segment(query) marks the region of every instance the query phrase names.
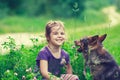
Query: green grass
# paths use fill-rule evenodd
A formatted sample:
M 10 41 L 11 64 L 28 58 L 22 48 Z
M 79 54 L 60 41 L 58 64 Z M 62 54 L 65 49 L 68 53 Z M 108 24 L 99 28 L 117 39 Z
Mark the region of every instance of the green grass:
M 35 18 L 31 17 L 33 18 L 21 17 L 16 16 L 13 16 L 5 18 L 1 20 L 0 21 L 0 33 L 8 33 L 12 32 L 10 33 L 19 32 L 33 32 L 31 33 L 38 32 L 42 32 L 44 30 L 45 24 L 49 19 L 42 17 Z
M 66 30 L 67 29 L 76 28 L 90 26 L 98 24 L 101 24 L 107 22 L 107 19 L 106 14 L 105 16 L 102 12 L 98 11 L 94 11 L 90 10 L 89 11 L 85 11 L 81 17 L 76 18 L 72 17 L 74 18 L 53 18 L 46 16 L 31 17 L 17 16 L 12 16 L 6 17 L 2 19 L 0 19 L 0 34 L 8 33 L 23 32 L 39 33 L 44 31 L 46 23 L 50 20 L 60 20 L 64 22 Z

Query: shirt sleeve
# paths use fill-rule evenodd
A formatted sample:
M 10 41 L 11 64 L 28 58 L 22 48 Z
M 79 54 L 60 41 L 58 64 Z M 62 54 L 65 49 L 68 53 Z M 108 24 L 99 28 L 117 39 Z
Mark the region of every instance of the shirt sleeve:
M 66 59 L 65 57 L 66 61 L 66 65 L 70 63 L 69 55 L 67 53 L 66 55 Z
M 40 60 L 47 60 L 48 62 L 48 56 L 47 51 L 43 51 L 45 50 L 41 51 L 40 51 L 36 59 L 36 65 L 39 66 L 40 66 Z
M 43 51 L 41 51 L 38 55 L 36 60 L 48 60 L 48 57 L 47 52 Z

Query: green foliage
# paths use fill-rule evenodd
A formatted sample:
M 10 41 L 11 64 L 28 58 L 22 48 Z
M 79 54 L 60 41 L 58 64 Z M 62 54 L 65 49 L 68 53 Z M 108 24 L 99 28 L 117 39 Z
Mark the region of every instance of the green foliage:
M 101 9 L 104 7 L 109 6 L 112 4 L 114 4 L 112 0 L 107 0 L 103 1 L 99 0 L 93 0 L 95 1 L 91 0 L 86 0 L 85 4 L 85 8 L 88 9 L 100 10 Z
M 1 14 L 0 14 L 0 18 L 3 17 L 10 15 L 12 15 L 16 14 L 17 10 L 19 10 L 19 9 L 21 5 L 23 0 L 0 0 L 0 13 L 3 13 Z
M 9 9 L 5 8 L 4 9 L 0 9 L 0 19 L 4 18 L 8 16 L 8 13 Z
M 9 37 L 8 40 L 8 42 L 5 42 L 3 45 L 3 47 L 10 50 L 9 54 L 3 55 L 4 56 L 0 57 L 0 61 L 2 61 L 0 64 L 1 68 L 0 69 L 0 78 L 2 78 L 2 80 L 8 80 L 6 79 L 13 80 L 14 75 L 13 76 L 13 72 L 15 72 L 19 75 L 17 75 L 17 79 L 14 79 L 15 80 L 21 80 L 22 76 L 24 77 L 24 75 L 26 79 L 29 80 L 35 78 L 37 74 L 35 74 L 33 70 L 35 66 L 35 61 L 37 54 L 39 51 L 40 47 L 43 47 L 43 44 L 39 46 L 36 44 L 38 41 L 36 37 L 36 39 L 32 38 L 34 39 L 31 39 L 33 43 L 34 46 L 32 48 L 26 49 L 25 50 L 24 44 L 23 46 L 22 44 L 20 49 L 16 49 L 15 42 L 13 38 Z M 10 70 L 9 74 L 11 75 L 6 74 L 6 72 L 5 71 L 7 70 Z M 5 72 L 5 75 L 4 73 L 3 75 L 4 71 Z M 12 79 L 10 79 L 11 77 Z
M 86 73 L 85 79 L 88 80 L 93 80 L 92 75 L 90 73 L 90 68 L 87 68 Z
M 10 70 L 6 70 L 4 73 L 3 78 L 2 76 L 1 80 L 19 80 L 17 77 L 18 74 L 17 73 Z
M 62 0 L 55 0 L 57 1 L 51 0 L 28 0 L 30 1 L 26 0 L 3 0 L 1 1 L 0 2 L 0 6 L 1 10 L 9 9 L 7 10 L 9 10 L 8 13 L 6 12 L 7 15 L 20 15 L 33 16 L 37 16 L 45 14 L 48 15 L 56 17 L 71 17 L 73 13 L 72 10 L 74 2 L 77 2 L 79 5 L 79 10 L 80 8 L 79 14 L 81 14 L 81 13 L 84 9 L 84 5 L 83 5 L 85 1 L 83 0 L 73 0 L 75 1 L 65 0 L 66 1 Z M 1 8 L 1 7 L 5 7 L 6 8 Z M 64 14 L 62 13 L 65 12 Z
M 120 0 L 115 0 L 115 3 L 118 11 L 120 12 Z
M 48 4 L 46 2 L 48 1 L 42 0 L 31 0 L 27 1 L 29 0 L 24 0 L 21 5 L 19 11 L 18 9 L 18 14 L 21 15 L 32 16 L 36 16 L 41 15 L 45 13 L 45 4 Z
M 4 42 L 2 45 L 4 49 L 10 49 L 11 53 L 14 49 L 15 51 L 16 43 L 15 45 L 15 40 L 9 36 L 8 39 L 9 41 L 8 42 Z
M 92 9 L 87 9 L 89 10 L 85 10 L 82 14 L 83 15 L 80 15 L 84 17 L 83 21 L 88 25 L 92 25 L 99 24 L 105 22 L 107 22 L 106 18 L 107 19 L 107 17 L 105 15 L 105 14 L 98 10 L 96 11 Z
M 3 72 L 8 69 L 9 70 L 13 70 L 15 65 L 17 64 L 17 61 L 18 63 L 21 57 L 21 51 L 17 50 L 16 47 L 15 40 L 9 36 L 8 38 L 8 42 L 5 42 L 1 45 L 3 45 L 3 48 L 11 50 L 10 51 L 8 55 L 4 55 L 3 60 L 4 60 L 0 65 L 1 65 L 1 69 L 0 72 Z M 6 64 L 7 64 L 7 65 L 6 66 Z M 0 76 L 1 76 L 1 75 L 0 74 Z
M 51 16 L 56 18 L 57 17 L 67 18 L 70 17 L 76 17 L 81 16 L 81 13 L 86 9 L 90 9 L 99 10 L 104 7 L 114 3 L 116 2 L 116 4 L 118 7 L 119 9 L 119 0 L 107 0 L 103 1 L 99 0 L 55 0 L 57 1 L 53 0 L 0 0 L 0 14 L 1 12 L 0 18 L 5 16 L 10 15 L 10 16 L 13 15 L 27 16 L 32 17 L 44 15 L 47 16 L 45 15 Z

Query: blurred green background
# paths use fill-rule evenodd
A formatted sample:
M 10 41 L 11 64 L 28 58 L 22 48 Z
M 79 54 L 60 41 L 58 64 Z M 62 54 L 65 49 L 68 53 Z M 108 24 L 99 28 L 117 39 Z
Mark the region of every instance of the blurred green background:
M 32 33 L 44 31 L 45 24 L 50 20 L 62 20 L 65 24 L 66 27 L 74 28 L 75 27 L 80 27 L 85 26 L 98 24 L 103 23 L 107 21 L 107 17 L 106 16 L 101 10 L 102 9 L 105 7 L 113 5 L 117 7 L 117 11 L 119 11 L 120 9 L 120 1 L 118 0 L 107 0 L 103 1 L 99 0 L 0 0 L 0 34 L 7 33 L 24 32 L 32 32 Z

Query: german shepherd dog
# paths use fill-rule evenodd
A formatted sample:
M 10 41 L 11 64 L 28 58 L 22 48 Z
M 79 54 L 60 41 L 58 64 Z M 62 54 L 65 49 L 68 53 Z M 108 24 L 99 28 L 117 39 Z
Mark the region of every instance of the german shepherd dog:
M 93 76 L 93 80 L 120 80 L 120 71 L 119 67 L 116 62 L 106 49 L 105 50 L 102 44 L 102 43 L 105 39 L 107 35 L 108 34 L 105 34 L 101 36 L 97 35 L 88 37 L 86 37 L 77 41 L 76 39 L 75 44 L 76 46 L 80 46 L 79 47 L 77 50 L 78 52 L 82 52 L 83 54 L 84 60 L 85 58 L 84 74 L 86 73 L 86 67 L 87 65 L 90 69 L 91 75 Z

